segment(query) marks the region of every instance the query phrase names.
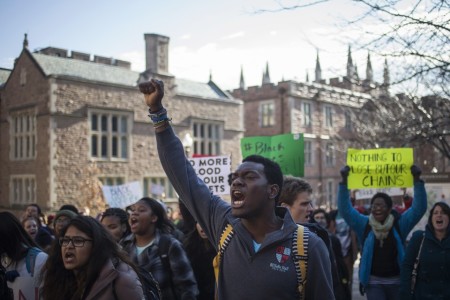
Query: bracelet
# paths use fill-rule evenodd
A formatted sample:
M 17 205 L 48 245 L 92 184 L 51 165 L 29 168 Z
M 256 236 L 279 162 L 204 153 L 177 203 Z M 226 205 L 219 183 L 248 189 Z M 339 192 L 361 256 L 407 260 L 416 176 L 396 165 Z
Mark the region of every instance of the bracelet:
M 149 115 L 153 123 L 155 124 L 168 119 L 167 117 L 167 113 L 163 113 L 165 114 L 155 115 Z
M 161 109 L 155 112 L 152 112 L 149 107 L 149 110 L 148 108 L 149 116 L 149 117 L 154 116 L 159 116 L 163 114 L 166 114 L 167 112 L 167 111 L 163 106 Z
M 163 127 L 171 122 L 172 119 L 171 118 L 167 118 L 157 123 L 154 123 L 153 125 L 155 130 L 156 129 Z

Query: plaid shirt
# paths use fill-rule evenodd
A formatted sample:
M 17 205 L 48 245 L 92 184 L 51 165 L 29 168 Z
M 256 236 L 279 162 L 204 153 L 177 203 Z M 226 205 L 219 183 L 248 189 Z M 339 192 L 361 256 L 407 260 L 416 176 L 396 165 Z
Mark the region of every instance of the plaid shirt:
M 133 234 L 125 238 L 122 242 L 123 249 L 127 252 L 134 263 L 141 266 L 146 270 L 151 272 L 154 277 L 158 282 L 164 299 L 172 300 L 183 299 L 195 299 L 198 292 L 197 285 L 192 268 L 181 243 L 170 235 L 170 243 L 169 250 L 167 254 L 169 259 L 170 270 L 166 270 L 158 253 L 158 247 L 161 233 L 157 230 L 154 242 L 139 255 L 137 255 L 137 249 L 135 243 L 135 239 Z

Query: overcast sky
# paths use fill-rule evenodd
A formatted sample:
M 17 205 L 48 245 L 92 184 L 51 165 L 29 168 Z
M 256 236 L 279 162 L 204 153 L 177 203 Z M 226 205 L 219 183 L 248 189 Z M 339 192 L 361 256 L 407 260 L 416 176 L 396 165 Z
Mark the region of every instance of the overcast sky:
M 316 54 L 318 48 L 324 79 L 345 75 L 349 37 L 355 34 L 342 28 L 343 20 L 361 12 L 350 0 L 335 0 L 302 9 L 272 13 L 254 13 L 259 9 L 278 9 L 277 2 L 270 0 L 190 0 L 132 1 L 100 0 L 57 1 L 51 0 L 0 0 L 0 41 L 0 68 L 12 68 L 14 59 L 21 53 L 24 32 L 28 34 L 30 51 L 51 46 L 130 61 L 134 71 L 145 71 L 144 33 L 156 33 L 170 37 L 169 56 L 169 71 L 177 77 L 203 82 L 207 82 L 211 71 L 215 82 L 224 89 L 238 88 L 241 65 L 247 86 L 260 85 L 264 68 L 268 61 L 272 83 L 290 79 L 304 82 L 307 71 L 313 80 Z M 357 64 L 360 77 L 365 77 L 367 51 L 353 49 L 353 60 Z M 382 59 L 375 56 L 372 60 L 376 81 L 382 81 Z M 287 4 L 303 3 L 299 1 L 284 1 Z

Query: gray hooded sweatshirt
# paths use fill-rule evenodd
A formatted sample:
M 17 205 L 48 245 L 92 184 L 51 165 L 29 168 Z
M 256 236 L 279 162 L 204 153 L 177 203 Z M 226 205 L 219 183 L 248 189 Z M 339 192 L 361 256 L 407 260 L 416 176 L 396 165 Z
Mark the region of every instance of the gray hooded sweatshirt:
M 277 207 L 277 215 L 282 218 L 284 223 L 282 228 L 268 234 L 263 241 L 259 249 L 255 254 L 252 236 L 243 225 L 240 219 L 232 216 L 230 204 L 219 197 L 212 194 L 209 189 L 197 175 L 187 159 L 181 141 L 175 136 L 172 126 L 161 132 L 156 134 L 158 151 L 163 168 L 182 201 L 206 233 L 210 241 L 217 247 L 222 231 L 228 222 L 232 225 L 235 233 L 224 253 L 221 263 L 218 286 L 218 299 L 223 300 L 276 299 L 299 299 L 297 275 L 292 257 L 293 234 L 297 226 L 286 209 Z M 322 300 L 335 299 L 333 293 L 330 261 L 326 246 L 320 238 L 311 232 L 308 247 L 306 300 Z

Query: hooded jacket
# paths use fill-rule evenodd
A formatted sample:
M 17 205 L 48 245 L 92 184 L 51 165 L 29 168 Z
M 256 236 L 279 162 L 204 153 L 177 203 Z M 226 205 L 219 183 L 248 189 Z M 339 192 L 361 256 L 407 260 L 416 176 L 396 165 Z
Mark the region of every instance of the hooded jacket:
M 136 272 L 127 264 L 121 261 L 115 268 L 112 261 L 109 259 L 100 272 L 98 278 L 93 285 L 85 299 L 88 300 L 109 300 L 113 299 L 122 300 L 139 300 L 144 299 L 144 297 L 141 283 Z
M 187 159 L 181 142 L 174 134 L 173 129 L 170 127 L 156 135 L 158 150 L 162 165 L 169 179 L 183 202 L 194 217 L 198 221 L 212 243 L 216 248 L 221 234 L 227 223 L 231 224 L 235 233 L 224 253 L 221 263 L 218 286 L 218 300 L 231 299 L 235 300 L 248 299 L 298 299 L 297 284 L 297 277 L 294 263 L 291 258 L 293 238 L 293 233 L 298 227 L 285 208 L 278 208 L 276 212 L 278 217 L 283 219 L 283 228 L 267 234 L 258 251 L 255 252 L 252 237 L 239 218 L 232 217 L 230 204 L 219 197 L 211 193 L 209 189 L 198 177 Z M 321 239 L 312 233 L 309 239 L 307 269 L 306 299 L 334 299 L 332 284 L 330 261 L 326 247 Z

